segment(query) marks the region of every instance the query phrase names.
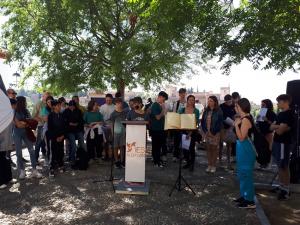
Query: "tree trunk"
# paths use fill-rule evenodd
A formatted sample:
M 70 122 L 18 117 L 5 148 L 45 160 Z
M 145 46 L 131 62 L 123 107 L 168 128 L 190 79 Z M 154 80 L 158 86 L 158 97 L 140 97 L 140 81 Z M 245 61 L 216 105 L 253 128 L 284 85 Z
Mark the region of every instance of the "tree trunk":
M 123 100 L 125 99 L 125 84 L 124 80 L 120 80 L 117 85 L 117 91 L 120 92 Z

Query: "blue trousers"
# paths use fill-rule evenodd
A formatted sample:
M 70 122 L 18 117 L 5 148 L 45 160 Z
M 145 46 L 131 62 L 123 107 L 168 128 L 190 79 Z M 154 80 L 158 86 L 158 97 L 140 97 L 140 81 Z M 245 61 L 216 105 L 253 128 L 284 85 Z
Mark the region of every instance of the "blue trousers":
M 238 177 L 240 185 L 240 196 L 249 201 L 254 201 L 255 190 L 254 189 L 254 184 L 253 175 L 254 167 L 256 159 L 256 154 L 252 144 L 249 140 L 246 140 L 242 141 L 237 141 L 236 150 L 237 167 Z
M 24 142 L 28 150 L 30 157 L 31 165 L 33 169 L 36 169 L 36 160 L 35 151 L 33 147 L 33 143 L 27 138 L 25 130 L 24 132 L 15 134 L 14 133 L 13 138 L 15 145 L 17 160 L 17 165 L 18 171 L 23 170 L 25 169 L 23 160 L 22 151 L 22 142 Z
M 69 140 L 70 147 L 69 150 L 69 161 L 74 162 L 75 162 L 76 156 L 76 151 L 77 147 L 76 144 L 76 140 L 78 140 L 78 144 L 80 148 L 86 149 L 84 142 L 84 136 L 83 132 L 76 132 L 72 133 L 69 133 L 67 136 L 67 137 Z

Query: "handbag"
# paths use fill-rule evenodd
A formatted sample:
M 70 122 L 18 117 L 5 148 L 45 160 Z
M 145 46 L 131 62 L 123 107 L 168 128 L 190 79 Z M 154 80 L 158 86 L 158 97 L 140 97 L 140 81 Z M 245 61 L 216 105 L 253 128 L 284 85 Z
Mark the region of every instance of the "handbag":
M 235 143 L 237 139 L 235 132 L 234 133 L 233 128 L 228 128 L 230 129 L 226 129 L 224 135 L 224 142 L 227 143 Z

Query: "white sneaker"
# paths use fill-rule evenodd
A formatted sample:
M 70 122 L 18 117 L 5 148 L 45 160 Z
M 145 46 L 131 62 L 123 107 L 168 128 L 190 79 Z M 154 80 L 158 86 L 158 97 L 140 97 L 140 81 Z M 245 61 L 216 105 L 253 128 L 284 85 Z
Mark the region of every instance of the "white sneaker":
M 208 174 L 211 170 L 211 166 L 208 166 L 206 170 L 206 171 Z
M 12 184 L 16 184 L 17 182 L 17 180 L 15 179 L 13 179 L 9 182 Z
M 8 186 L 5 184 L 3 184 L 0 186 L 0 190 L 2 190 L 6 188 Z
M 35 169 L 34 169 L 31 174 L 30 177 L 31 178 L 38 178 L 38 179 L 42 178 L 42 174 L 40 173 Z
M 211 173 L 215 173 L 216 171 L 216 167 L 211 167 L 210 171 Z
M 19 178 L 20 180 L 25 179 L 26 175 L 26 174 L 24 170 L 20 170 Z

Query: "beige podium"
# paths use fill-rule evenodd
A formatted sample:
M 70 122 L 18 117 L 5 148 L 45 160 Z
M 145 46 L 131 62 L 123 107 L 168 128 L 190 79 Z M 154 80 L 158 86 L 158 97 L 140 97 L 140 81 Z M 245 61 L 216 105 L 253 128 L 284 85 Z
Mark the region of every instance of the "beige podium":
M 134 194 L 145 195 L 149 193 L 149 181 L 146 181 L 145 177 L 146 155 L 146 134 L 148 121 L 122 121 L 122 123 L 126 125 L 126 137 L 125 170 L 125 179 L 120 181 L 116 188 L 116 193 L 127 194 Z

